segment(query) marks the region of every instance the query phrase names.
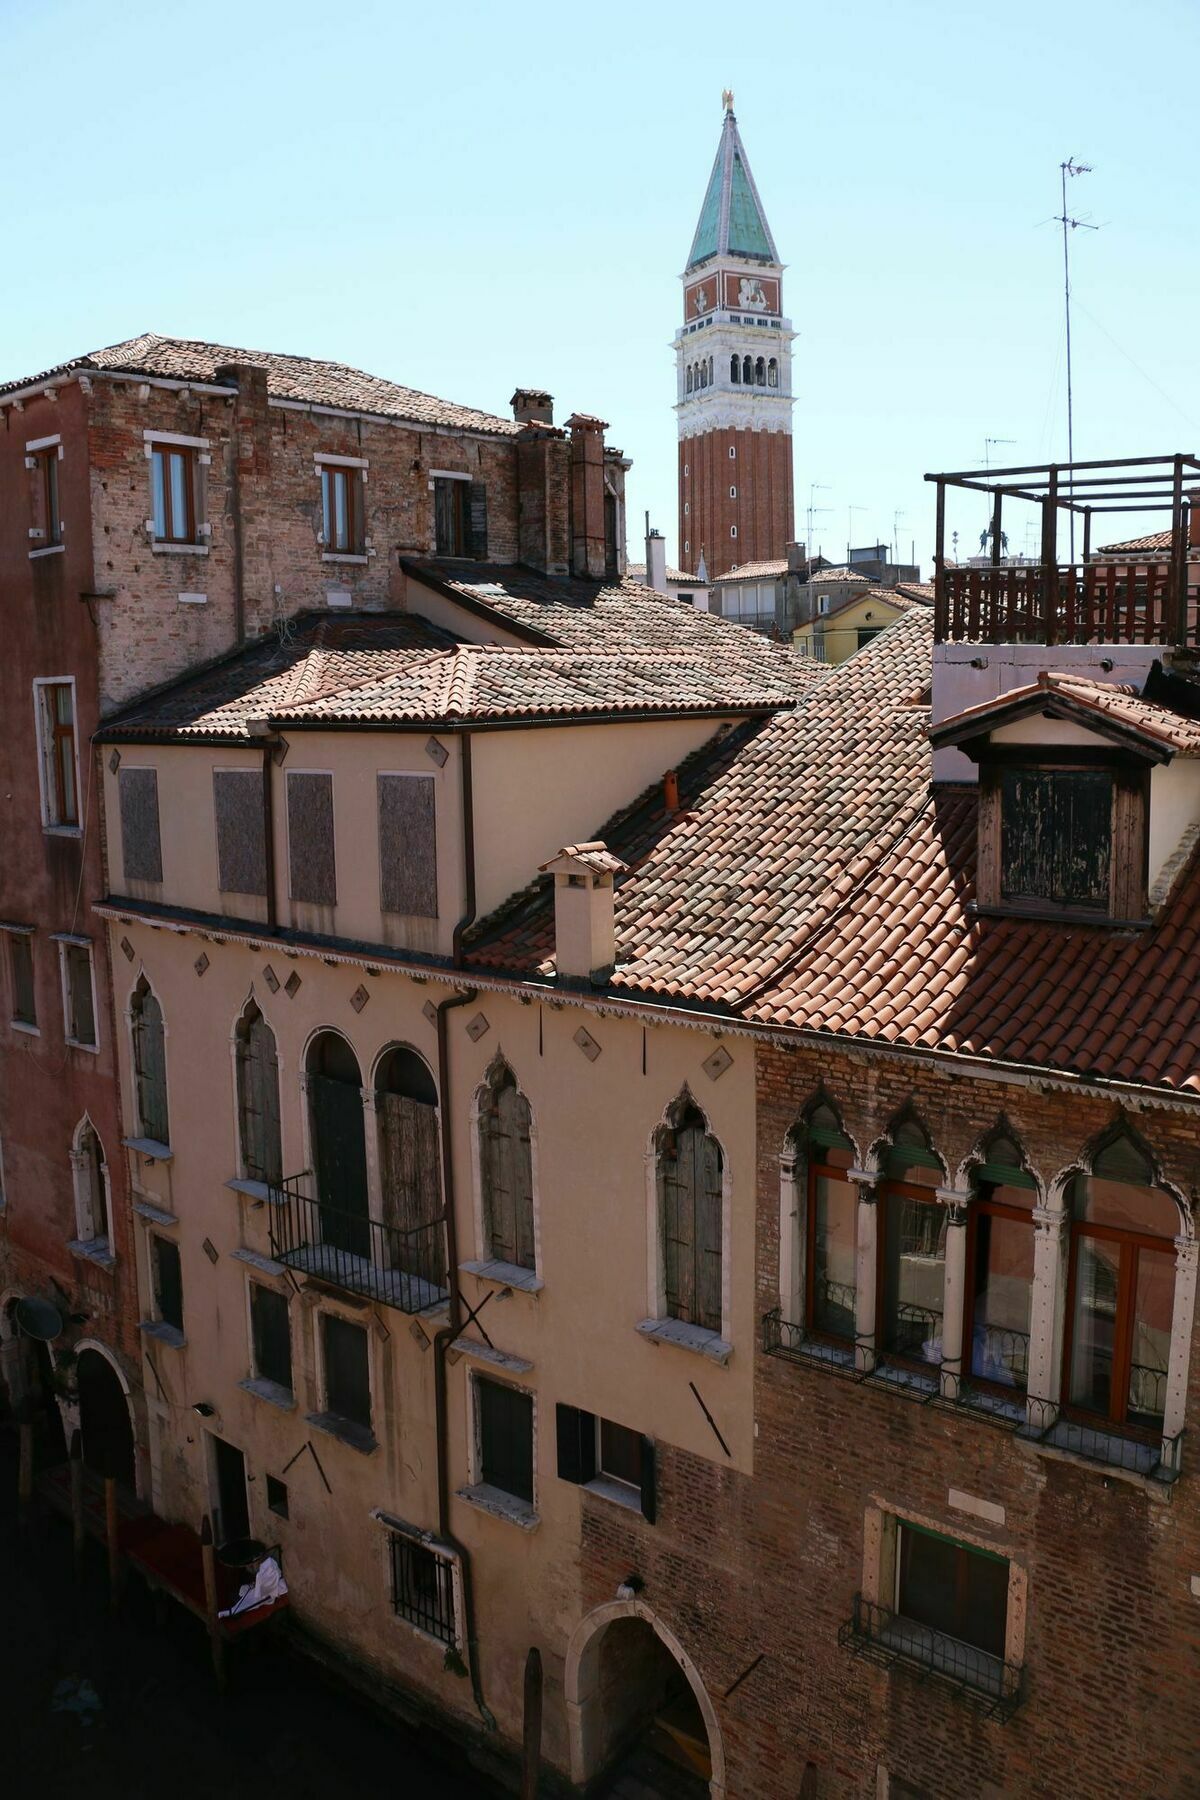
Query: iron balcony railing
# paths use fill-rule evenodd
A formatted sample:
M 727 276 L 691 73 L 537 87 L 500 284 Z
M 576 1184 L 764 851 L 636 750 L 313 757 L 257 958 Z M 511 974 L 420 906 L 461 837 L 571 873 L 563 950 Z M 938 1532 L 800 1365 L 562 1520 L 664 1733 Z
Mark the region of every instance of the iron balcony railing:
M 367 1297 L 406 1313 L 419 1313 L 444 1301 L 447 1296 L 445 1235 L 442 1217 L 412 1228 L 400 1228 L 371 1219 L 364 1212 L 332 1204 L 315 1193 L 312 1172 L 288 1178 L 271 1190 L 270 1239 L 273 1257 L 287 1267 L 315 1277 L 346 1292 Z
M 1135 1435 L 1120 1427 L 1086 1423 L 1066 1416 L 1060 1402 L 1028 1397 L 1026 1422 L 1016 1434 L 1032 1443 L 1068 1452 L 1102 1466 L 1118 1469 L 1170 1486 L 1180 1477 L 1183 1430 L 1169 1436 Z
M 883 1666 L 902 1665 L 950 1690 L 989 1716 L 1007 1721 L 1023 1699 L 1023 1672 L 1020 1667 L 986 1651 L 867 1600 L 860 1593 L 855 1596 L 852 1617 L 839 1628 L 838 1642 L 855 1654 Z

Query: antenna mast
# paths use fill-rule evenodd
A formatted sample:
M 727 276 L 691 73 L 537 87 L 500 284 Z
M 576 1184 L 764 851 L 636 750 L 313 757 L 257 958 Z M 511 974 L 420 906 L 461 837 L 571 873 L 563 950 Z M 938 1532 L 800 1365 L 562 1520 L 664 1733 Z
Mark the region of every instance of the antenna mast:
M 1066 332 L 1066 357 L 1068 436 L 1068 493 L 1073 499 L 1073 404 L 1069 249 L 1069 231 L 1079 228 L 1098 230 L 1098 226 L 1068 215 L 1066 200 L 1066 187 L 1068 176 L 1073 177 L 1092 172 L 1092 165 L 1077 164 L 1070 157 L 1060 165 L 1062 212 L 1057 217 L 1062 227 L 1063 242 L 1064 294 Z M 1070 543 L 1070 561 L 1074 565 L 1075 547 L 1075 520 L 1073 506 L 1069 515 Z

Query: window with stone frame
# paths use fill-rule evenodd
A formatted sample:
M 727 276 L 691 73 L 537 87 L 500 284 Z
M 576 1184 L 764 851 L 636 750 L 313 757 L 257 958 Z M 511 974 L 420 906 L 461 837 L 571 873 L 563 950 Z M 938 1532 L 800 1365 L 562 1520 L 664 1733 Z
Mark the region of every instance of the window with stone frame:
M 61 963 L 65 1037 L 68 1044 L 90 1050 L 98 1049 L 98 1040 L 91 942 L 85 939 L 61 938 L 59 944 Z
M 322 517 L 322 543 L 325 554 L 365 555 L 365 493 L 362 467 L 320 462 Z
M 238 1114 L 242 1176 L 277 1188 L 283 1180 L 280 1115 L 278 1062 L 275 1035 L 254 1000 L 248 1002 L 236 1027 L 236 1059 Z
M 37 1031 L 36 987 L 35 983 L 32 929 L 10 929 L 3 934 L 7 939 L 10 986 L 10 1018 L 12 1023 L 32 1031 Z
M 110 1229 L 108 1199 L 108 1173 L 102 1144 L 98 1134 L 89 1122 L 85 1122 L 79 1131 L 71 1158 L 74 1178 L 76 1241 L 92 1248 L 107 1247 L 110 1241 Z
M 284 1393 L 291 1393 L 293 1384 L 289 1302 L 286 1294 L 257 1282 L 250 1282 L 250 1308 L 253 1376 L 257 1380 L 270 1383 Z
M 377 1067 L 375 1097 L 383 1223 L 391 1265 L 416 1281 L 428 1283 L 431 1293 L 444 1287 L 446 1278 L 445 1242 L 436 1087 L 429 1069 L 416 1051 L 398 1045 L 387 1052 Z
M 435 476 L 433 481 L 435 553 L 440 556 L 481 560 L 487 558 L 488 524 L 487 489 L 484 482 L 446 476 Z
M 49 829 L 78 829 L 80 822 L 74 679 L 37 679 L 34 684 L 41 770 L 42 823 Z
M 165 1053 L 165 1031 L 161 1006 L 144 975 L 139 979 L 131 1001 L 131 1021 L 138 1130 L 140 1136 L 164 1146 L 170 1144 Z
M 151 500 L 151 520 L 154 540 L 166 543 L 193 544 L 199 540 L 197 477 L 197 447 L 162 441 L 150 444 Z
M 723 1154 L 698 1107 L 685 1095 L 672 1109 L 656 1137 L 656 1179 L 665 1316 L 720 1335 L 723 1319 Z
M 853 1164 L 853 1148 L 830 1105 L 823 1103 L 814 1106 L 797 1135 L 797 1147 L 803 1155 L 804 1206 L 803 1289 L 804 1326 L 807 1336 L 836 1343 L 852 1343 L 856 1335 L 858 1190 L 847 1174 Z
M 534 1403 L 532 1393 L 477 1375 L 474 1379 L 477 1434 L 477 1462 L 480 1482 L 532 1508 L 534 1498 Z
M 885 1178 L 878 1187 L 877 1236 L 879 1263 L 877 1286 L 877 1344 L 889 1361 L 937 1367 L 941 1364 L 944 1308 L 947 1210 L 935 1192 L 944 1180 L 943 1168 L 922 1127 L 914 1120 L 905 1120 L 895 1130 L 885 1166 Z
M 336 1419 L 368 1433 L 372 1430 L 372 1403 L 370 1373 L 370 1347 L 368 1330 L 334 1313 L 324 1312 L 321 1318 L 325 1410 Z
M 176 1242 L 154 1233 L 151 1238 L 152 1254 L 152 1274 L 156 1320 L 183 1333 L 183 1293 L 180 1250 Z
M 485 1257 L 529 1271 L 536 1268 L 533 1185 L 531 1109 L 507 1063 L 496 1062 L 479 1097 L 479 1156 Z

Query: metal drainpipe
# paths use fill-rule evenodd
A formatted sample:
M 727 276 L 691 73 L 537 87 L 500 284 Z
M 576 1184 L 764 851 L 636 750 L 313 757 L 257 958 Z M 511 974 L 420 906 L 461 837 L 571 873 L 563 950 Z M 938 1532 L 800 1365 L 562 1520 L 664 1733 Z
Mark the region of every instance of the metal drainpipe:
M 265 863 L 265 876 L 268 928 L 274 930 L 277 924 L 277 910 L 274 837 L 273 830 L 273 787 L 272 776 L 274 743 L 263 744 L 263 816 Z

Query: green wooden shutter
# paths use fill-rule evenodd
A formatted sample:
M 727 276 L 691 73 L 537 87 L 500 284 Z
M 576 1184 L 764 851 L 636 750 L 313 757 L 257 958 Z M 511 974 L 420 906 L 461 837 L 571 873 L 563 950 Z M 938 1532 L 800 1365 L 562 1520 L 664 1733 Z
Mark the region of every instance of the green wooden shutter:
M 141 996 L 134 1026 L 134 1040 L 139 1112 L 142 1135 L 164 1144 L 170 1144 L 165 1063 L 165 1046 L 161 1008 L 152 992 L 146 991 Z
M 715 1140 L 710 1135 L 696 1132 L 699 1140 L 696 1191 L 696 1323 L 719 1334 L 722 1324 L 722 1255 L 723 1191 L 721 1153 Z
M 657 1163 L 658 1193 L 663 1249 L 665 1301 L 667 1316 L 691 1322 L 694 1314 L 694 1156 L 691 1143 L 691 1131 L 681 1130 L 663 1133 Z

